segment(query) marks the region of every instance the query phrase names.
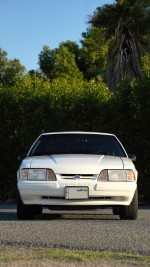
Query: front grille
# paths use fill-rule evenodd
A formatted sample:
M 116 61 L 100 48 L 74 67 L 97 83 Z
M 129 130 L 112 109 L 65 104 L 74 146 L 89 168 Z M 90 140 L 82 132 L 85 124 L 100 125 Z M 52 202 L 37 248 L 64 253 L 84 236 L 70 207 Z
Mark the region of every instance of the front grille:
M 61 179 L 90 179 L 94 180 L 97 179 L 97 175 L 91 174 L 61 174 L 59 175 Z

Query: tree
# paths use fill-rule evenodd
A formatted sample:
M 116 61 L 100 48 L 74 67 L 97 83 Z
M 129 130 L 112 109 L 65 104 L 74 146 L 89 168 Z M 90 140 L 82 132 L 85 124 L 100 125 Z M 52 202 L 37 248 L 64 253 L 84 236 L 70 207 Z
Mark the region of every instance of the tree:
M 44 75 L 50 79 L 54 78 L 53 77 L 53 72 L 55 65 L 55 55 L 57 50 L 55 49 L 51 49 L 47 46 L 45 46 L 47 45 L 43 46 L 43 50 L 40 53 L 38 57 L 39 59 L 39 61 L 38 61 L 40 69 L 43 75 Z
M 7 56 L 7 52 L 3 50 L 0 47 L 0 83 L 10 85 L 14 85 L 14 84 L 19 77 L 24 73 L 25 69 L 25 67 L 21 65 L 19 60 L 15 58 L 16 59 L 11 60 L 8 60 Z
M 61 46 L 57 52 L 56 54 L 55 69 L 55 74 L 56 78 L 59 77 L 67 77 L 65 76 L 76 77 L 81 78 L 82 76 L 82 75 L 79 70 L 76 64 L 75 57 L 75 55 L 69 51 L 69 49 L 65 46 Z
M 89 24 L 90 22 L 93 27 L 99 27 L 103 30 L 106 40 L 110 39 L 111 40 L 108 52 L 107 81 L 109 86 L 111 90 L 114 90 L 115 86 L 125 77 L 131 78 L 136 77 L 141 78 L 141 58 L 144 46 L 149 43 L 150 23 L 150 0 L 116 0 L 116 3 L 112 4 L 108 4 L 97 8 L 93 15 L 89 20 Z
M 43 74 L 47 76 L 50 80 L 60 77 L 68 77 L 66 76 L 75 77 L 81 77 L 82 75 L 79 70 L 77 65 L 76 62 L 74 51 L 74 48 L 76 47 L 71 46 L 71 43 L 69 44 L 70 43 L 63 45 L 63 43 L 61 44 L 60 45 L 58 49 L 49 50 L 48 46 L 44 46 L 42 51 L 39 56 L 39 61 L 40 69 L 42 70 Z
M 59 48 L 61 48 L 63 45 L 63 47 L 67 47 L 70 53 L 71 52 L 73 55 L 74 53 L 75 61 L 76 63 L 79 69 L 80 69 L 80 50 L 79 46 L 76 42 L 68 40 L 65 42 L 63 42 L 59 44 Z
M 84 78 L 89 79 L 87 80 L 98 77 L 99 75 L 103 76 L 105 75 L 106 63 L 106 57 L 108 48 L 108 44 L 106 43 L 105 42 L 102 30 L 94 27 L 94 28 L 87 29 L 87 32 L 82 33 L 83 40 L 82 38 L 81 42 L 82 46 L 80 50 L 80 64 L 79 69 L 83 72 Z

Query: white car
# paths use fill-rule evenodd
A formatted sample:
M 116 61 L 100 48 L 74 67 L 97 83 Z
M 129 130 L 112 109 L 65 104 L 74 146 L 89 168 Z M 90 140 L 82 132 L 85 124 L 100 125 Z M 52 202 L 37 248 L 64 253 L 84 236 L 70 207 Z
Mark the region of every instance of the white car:
M 120 216 L 120 219 L 136 219 L 138 212 L 137 172 L 133 162 L 137 158 L 133 155 L 128 156 L 124 148 L 116 136 L 112 134 L 89 132 L 56 132 L 41 134 L 32 146 L 27 155 L 21 155 L 19 158 L 21 162 L 17 175 L 17 187 L 18 191 L 17 204 L 17 215 L 18 219 L 33 219 L 34 215 L 42 213 L 42 208 L 47 207 L 51 210 L 81 210 L 98 209 L 106 207 L 112 207 L 113 213 Z

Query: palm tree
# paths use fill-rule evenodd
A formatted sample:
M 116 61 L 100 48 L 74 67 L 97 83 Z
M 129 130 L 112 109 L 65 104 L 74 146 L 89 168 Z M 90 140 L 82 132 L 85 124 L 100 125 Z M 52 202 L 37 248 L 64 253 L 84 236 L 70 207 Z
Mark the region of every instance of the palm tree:
M 150 23 L 150 0 L 116 0 L 114 4 L 107 4 L 101 7 L 98 7 L 91 18 L 90 16 L 89 23 L 94 27 L 99 27 L 103 30 L 106 40 L 110 39 L 110 44 L 108 50 L 107 80 L 109 87 L 113 91 L 116 85 L 122 80 L 126 77 L 131 78 L 136 77 L 141 78 L 141 57 L 145 48 L 146 44 L 149 51 Z

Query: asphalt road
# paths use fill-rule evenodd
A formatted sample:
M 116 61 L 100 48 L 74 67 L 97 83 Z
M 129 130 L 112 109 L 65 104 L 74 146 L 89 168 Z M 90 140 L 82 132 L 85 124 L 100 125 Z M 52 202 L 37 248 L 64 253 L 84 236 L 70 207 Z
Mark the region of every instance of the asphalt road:
M 150 208 L 147 207 L 139 208 L 139 215 L 137 220 L 133 221 L 121 221 L 118 216 L 112 215 L 111 209 L 100 210 L 98 214 L 71 214 L 64 215 L 60 218 L 57 218 L 51 215 L 48 209 L 44 209 L 42 216 L 38 217 L 32 221 L 18 221 L 16 215 L 16 204 L 0 204 L 0 247 L 9 245 L 31 247 L 38 247 L 61 248 L 103 251 L 122 252 L 146 255 L 150 255 Z

